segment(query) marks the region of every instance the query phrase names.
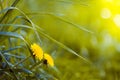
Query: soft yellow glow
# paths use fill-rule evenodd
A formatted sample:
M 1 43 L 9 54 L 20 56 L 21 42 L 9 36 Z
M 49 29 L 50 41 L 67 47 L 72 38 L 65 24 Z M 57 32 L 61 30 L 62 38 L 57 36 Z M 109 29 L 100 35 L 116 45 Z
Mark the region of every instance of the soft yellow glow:
M 113 20 L 116 25 L 120 28 L 120 14 L 119 14 L 115 15 L 115 16 Z
M 106 0 L 106 2 L 113 2 L 113 0 Z
M 103 8 L 101 12 L 101 17 L 105 19 L 107 19 L 111 17 L 111 13 L 109 9 L 107 8 Z

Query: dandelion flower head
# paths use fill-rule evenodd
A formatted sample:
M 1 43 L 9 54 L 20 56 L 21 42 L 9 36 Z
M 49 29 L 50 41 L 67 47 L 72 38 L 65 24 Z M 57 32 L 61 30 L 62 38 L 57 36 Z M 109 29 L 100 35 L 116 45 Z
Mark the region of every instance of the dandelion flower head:
M 49 64 L 52 68 L 54 66 L 54 62 L 53 59 L 49 54 L 45 53 L 44 54 L 44 58 L 47 62 L 47 64 Z
M 33 51 L 33 55 L 36 55 L 34 56 L 40 60 L 44 59 L 43 58 L 43 52 L 42 48 L 38 45 L 34 43 L 35 44 L 31 45 L 31 50 Z

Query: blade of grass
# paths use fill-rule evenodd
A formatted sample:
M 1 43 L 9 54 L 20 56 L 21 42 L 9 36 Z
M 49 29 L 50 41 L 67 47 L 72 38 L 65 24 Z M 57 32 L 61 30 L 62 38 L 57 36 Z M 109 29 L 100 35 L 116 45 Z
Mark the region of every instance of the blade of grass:
M 4 15 L 0 20 L 0 23 L 2 23 L 7 15 L 10 14 L 11 10 L 12 9 L 8 9 L 6 13 Z M 11 7 L 15 7 L 20 0 L 15 0 L 11 6 Z
M 8 27 L 9 26 L 14 27 L 18 28 L 16 27 L 21 28 L 25 28 L 33 30 L 34 29 L 30 26 L 18 24 L 0 24 L 0 26 Z
M 56 40 L 47 34 L 44 33 L 41 29 L 42 28 L 39 28 L 36 24 L 36 27 L 39 33 L 42 35 L 46 38 L 47 38 L 55 43 L 64 49 L 71 53 L 72 53 L 85 61 L 89 63 L 92 63 L 90 62 L 81 56 L 79 55 L 73 50 L 60 42 Z M 40 30 L 40 31 L 39 32 L 39 30 Z
M 75 54 L 77 56 L 84 60 L 84 61 L 86 61 L 90 63 L 89 61 L 85 59 L 86 59 L 79 55 L 74 51 L 68 47 L 64 45 L 65 45 L 54 39 L 51 37 L 43 32 L 42 33 L 43 29 L 41 30 L 41 28 L 38 27 L 37 25 L 35 25 L 37 29 L 38 28 L 38 32 L 45 36 L 45 37 L 53 41 L 54 43 L 58 44 L 60 46 L 71 53 Z M 29 28 L 28 26 L 22 26 L 27 28 Z M 14 25 L 17 26 L 17 25 Z M 19 26 L 19 25 L 18 26 Z M 31 28 L 30 28 L 31 29 Z M 39 31 L 40 30 L 40 31 Z
M 68 47 L 54 39 L 53 38 L 46 34 L 41 31 L 40 29 L 42 28 L 37 27 L 39 30 L 37 31 L 43 35 L 44 35 L 44 37 L 45 37 L 49 39 L 58 45 L 60 46 L 71 53 L 75 54 L 76 56 L 80 57 L 82 59 L 85 61 L 91 63 L 87 60 L 86 59 L 79 55 L 74 51 Z M 37 26 L 37 25 L 36 25 Z M 28 28 L 28 27 L 27 28 Z M 40 30 L 40 31 L 39 31 Z
M 2 53 L 1 51 L 0 54 L 3 59 L 7 64 L 11 72 L 16 80 L 19 80 L 14 72 L 14 71 L 9 64 L 9 63 L 6 59 Z
M 19 9 L 15 7 L 9 7 L 9 9 L 15 10 L 19 11 L 23 16 L 24 14 L 24 16 L 26 19 L 32 26 L 37 37 L 41 45 L 41 42 L 39 34 L 38 35 L 36 28 L 35 30 L 35 25 L 34 24 L 31 20 L 24 12 Z
M 86 32 L 93 34 L 93 32 L 79 25 L 65 19 L 61 17 L 51 14 L 48 15 L 51 15 L 62 21 L 72 25 L 77 28 Z
M 58 19 L 59 20 L 74 26 L 75 27 L 83 31 L 87 32 L 91 34 L 93 34 L 93 32 L 87 29 L 80 25 L 74 23 L 70 21 L 59 16 L 60 15 L 62 14 L 57 14 L 44 12 L 39 12 L 41 13 L 31 13 L 34 14 L 39 15 L 40 14 L 45 15 L 49 15 L 54 17 Z M 28 15 L 29 15 L 29 14 L 28 13 Z
M 11 7 L 15 7 L 18 3 L 20 0 L 15 0 L 11 6 Z
M 49 35 L 47 35 L 47 34 L 43 33 L 39 27 L 39 30 L 38 29 L 39 33 L 41 33 L 45 37 L 49 39 L 55 43 L 57 44 L 69 52 L 74 54 L 74 55 L 78 56 L 80 58 L 83 60 L 89 63 L 92 63 L 85 59 L 86 59 L 79 55 L 76 52 L 71 49 L 63 44 L 61 43 L 49 36 Z M 36 25 L 30 19 L 27 15 L 24 14 L 24 12 L 23 12 L 17 8 L 15 7 L 11 7 L 11 9 L 14 9 L 17 10 L 22 13 L 31 24 L 33 28 L 36 33 L 36 34 L 38 37 L 40 41 L 40 39 L 36 29 Z M 77 27 L 79 27 L 72 23 L 71 22 L 67 21 L 66 22 L 70 23 L 71 24 Z M 90 32 L 90 31 L 88 31 L 85 29 L 85 31 Z M 65 21 L 63 20 L 63 21 Z M 84 30 L 84 28 L 83 29 Z M 50 14 L 51 15 L 51 14 Z M 38 28 L 38 27 L 37 27 Z M 40 31 L 39 30 L 40 30 Z M 30 51 L 31 51 L 31 50 Z
M 23 37 L 20 35 L 14 32 L 6 32 L 2 31 L 1 30 L 0 35 L 9 37 L 13 37 L 21 39 L 21 40 L 25 41 Z
M 42 65 L 42 61 L 40 61 L 32 65 L 29 69 L 30 70 L 31 70 L 37 67 L 37 66 L 41 66 Z
M 20 56 L 12 54 L 6 53 L 3 54 L 5 55 L 18 58 L 20 59 L 24 59 L 24 56 Z
M 8 7 L 0 11 L 0 14 L 5 13 L 10 10 L 13 10 L 13 7 Z
M 7 37 L 11 37 L 18 38 L 24 41 L 25 42 L 28 49 L 29 50 L 34 61 L 35 62 L 36 62 L 35 57 L 34 57 L 32 52 L 29 46 L 30 46 L 26 40 L 20 35 L 14 32 L 2 32 L 4 31 L 0 32 L 0 36 L 1 35 L 5 37 L 6 36 Z
M 12 67 L 14 67 L 18 66 L 21 62 L 22 63 L 31 57 L 31 55 L 29 56 L 17 63 Z
M 2 51 L 2 53 L 10 52 L 11 51 L 22 48 L 22 46 L 17 46 L 13 48 L 11 48 L 7 50 Z
M 15 69 L 12 69 L 16 72 L 23 72 L 27 74 L 33 74 L 30 70 L 23 68 L 19 68 Z M 9 72 L 11 70 L 9 69 L 0 69 L 0 71 L 5 71 Z
M 79 55 L 73 50 L 68 47 L 60 42 L 51 37 L 43 32 L 42 32 L 38 30 L 38 32 L 46 38 L 47 38 L 55 43 L 64 49 L 73 54 L 77 56 L 83 60 L 89 63 L 91 63 L 91 62 Z

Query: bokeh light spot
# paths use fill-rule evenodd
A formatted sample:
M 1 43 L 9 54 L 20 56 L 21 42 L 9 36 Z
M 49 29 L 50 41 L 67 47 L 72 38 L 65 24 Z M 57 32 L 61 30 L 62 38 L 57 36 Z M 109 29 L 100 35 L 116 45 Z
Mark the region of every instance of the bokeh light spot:
M 119 14 L 115 15 L 115 16 L 113 20 L 116 25 L 120 28 L 120 14 Z
M 111 13 L 109 9 L 107 8 L 103 8 L 101 12 L 101 17 L 105 19 L 107 19 L 111 17 Z

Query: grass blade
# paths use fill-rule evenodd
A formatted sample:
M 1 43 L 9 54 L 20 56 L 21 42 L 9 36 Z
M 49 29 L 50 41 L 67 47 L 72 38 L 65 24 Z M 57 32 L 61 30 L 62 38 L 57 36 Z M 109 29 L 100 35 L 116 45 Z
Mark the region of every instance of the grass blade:
M 17 47 L 11 48 L 7 50 L 1 51 L 4 53 L 11 51 L 22 48 L 22 46 L 15 46 Z
M 6 13 L 4 15 L 0 20 L 0 23 L 2 23 L 2 22 L 5 18 L 11 11 L 11 9 L 8 9 Z M 11 6 L 11 7 L 15 7 L 20 0 L 15 0 Z
M 6 59 L 2 53 L 1 51 L 0 54 L 3 59 L 7 64 L 14 77 L 16 80 L 18 80 L 17 76 L 15 75 L 14 71 L 9 64 L 9 63 Z
M 11 27 L 21 28 L 25 28 L 33 30 L 34 29 L 30 26 L 18 24 L 0 24 L 0 26 L 6 27 L 10 26 Z
M 79 55 L 73 50 L 60 42 L 51 37 L 43 32 L 42 32 L 38 30 L 40 34 L 52 41 L 64 49 L 73 54 L 77 56 L 83 60 L 89 63 L 90 63 L 90 62 L 81 56 Z
M 29 15 L 33 14 L 38 15 L 40 14 L 45 15 L 49 15 L 54 17 L 58 19 L 59 20 L 74 26 L 75 27 L 83 31 L 93 34 L 93 32 L 85 28 L 80 25 L 74 23 L 68 20 L 61 17 L 59 16 L 63 14 L 57 14 L 44 12 L 39 12 L 41 13 L 32 13 L 27 15 Z
M 2 31 L 1 30 L 0 35 L 8 37 L 13 37 L 18 38 L 25 41 L 23 37 L 20 35 L 14 32 L 6 32 Z
M 79 55 L 74 51 L 73 50 L 66 46 L 65 45 L 59 42 L 60 42 L 52 38 L 53 38 L 41 31 L 40 27 L 39 30 L 38 30 L 40 34 L 42 34 L 45 37 L 49 39 L 61 47 L 68 51 L 68 52 L 72 53 L 80 58 L 83 60 L 89 63 L 91 63 L 87 60 L 86 59 Z M 26 20 L 28 20 L 31 24 L 32 25 L 33 29 L 35 32 L 40 42 L 42 41 L 40 41 L 39 34 L 37 33 L 36 27 L 38 28 L 29 18 L 28 16 L 25 15 L 22 11 L 15 7 L 10 7 L 11 9 L 17 10 L 20 12 L 26 17 Z M 62 19 L 61 18 L 57 17 L 59 19 L 65 22 L 77 27 L 77 28 L 82 29 L 83 31 L 89 32 L 89 33 L 93 33 L 90 31 L 86 29 L 82 28 L 73 23 Z M 52 15 L 56 17 L 55 15 L 49 13 L 49 15 Z M 48 13 L 47 13 L 48 14 Z M 39 30 L 40 30 L 40 31 Z

